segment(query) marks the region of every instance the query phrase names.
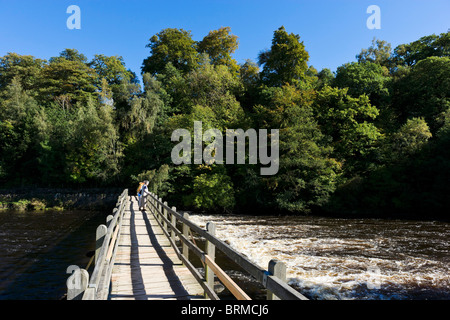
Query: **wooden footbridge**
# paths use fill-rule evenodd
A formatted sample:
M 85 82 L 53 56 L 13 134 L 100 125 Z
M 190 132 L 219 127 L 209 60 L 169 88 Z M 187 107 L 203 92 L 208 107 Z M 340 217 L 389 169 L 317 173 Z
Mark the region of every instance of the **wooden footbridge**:
M 147 205 L 144 211 L 139 210 L 137 197 L 128 195 L 128 190 L 124 190 L 111 214 L 106 219 L 106 224 L 98 227 L 96 233 L 96 250 L 87 267 L 83 269 L 76 266 L 71 266 L 72 275 L 67 279 L 67 300 L 74 300 L 184 300 L 207 299 L 216 300 L 220 299 L 214 288 L 215 279 L 219 280 L 237 300 L 252 300 L 215 261 L 216 249 L 220 251 L 249 274 L 267 289 L 267 299 L 307 300 L 305 297 L 286 283 L 286 267 L 281 261 L 271 260 L 267 270 L 261 268 L 215 236 L 215 224 L 208 223 L 205 230 L 191 222 L 187 213 L 179 213 L 175 207 L 170 207 L 153 193 L 147 197 Z M 198 269 L 193 265 L 191 252 L 198 257 L 203 267 Z M 202 239 L 203 248 L 198 247 L 196 240 Z M 90 266 L 94 266 L 90 275 L 88 271 Z

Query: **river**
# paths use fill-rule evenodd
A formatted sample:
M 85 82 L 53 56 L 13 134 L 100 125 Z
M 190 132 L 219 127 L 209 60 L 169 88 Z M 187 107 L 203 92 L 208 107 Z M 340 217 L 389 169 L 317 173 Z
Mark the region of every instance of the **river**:
M 89 257 L 85 254 L 95 248 L 95 233 L 97 226 L 105 221 L 105 214 L 91 211 L 49 211 L 25 212 L 4 211 L 0 213 L 0 300 L 59 300 L 66 292 L 65 282 L 68 276 L 67 269 L 70 265 L 76 265 L 85 268 L 89 261 Z
M 450 253 L 450 224 L 445 222 L 368 219 L 338 219 L 314 217 L 270 217 L 198 215 L 191 215 L 191 220 L 204 228 L 207 221 L 216 222 L 216 235 L 261 267 L 266 268 L 272 258 L 286 262 L 288 282 L 310 299 L 329 300 L 333 299 L 352 300 L 446 300 L 450 299 L 450 284 L 449 271 Z
M 270 259 L 275 258 L 286 263 L 289 283 L 309 298 L 326 300 L 331 299 L 450 299 L 449 261 L 450 223 L 435 222 L 365 219 L 336 219 L 312 217 L 270 217 L 199 215 L 190 215 L 193 221 L 203 227 L 207 221 L 215 221 L 217 235 L 261 267 L 266 268 Z M 0 299 L 31 299 L 54 300 L 60 299 L 66 291 L 67 268 L 71 265 L 86 266 L 89 260 L 85 253 L 94 249 L 95 243 L 94 239 L 97 226 L 105 221 L 105 213 L 85 211 L 41 212 L 7 212 L 0 212 Z M 238 281 L 245 284 L 245 277 L 241 277 L 238 270 L 226 270 Z M 231 263 L 225 267 L 233 268 Z

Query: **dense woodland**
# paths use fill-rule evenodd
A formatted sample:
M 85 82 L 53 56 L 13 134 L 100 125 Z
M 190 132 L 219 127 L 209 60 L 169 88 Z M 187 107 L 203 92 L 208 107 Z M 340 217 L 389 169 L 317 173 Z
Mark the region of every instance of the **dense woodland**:
M 10 53 L 0 58 L 0 186 L 5 189 L 14 187 L 103 188 L 123 186 L 134 192 L 140 180 L 150 179 L 150 189 L 179 208 L 210 212 L 277 214 L 311 214 L 421 217 L 425 219 L 434 217 L 447 218 L 450 207 L 450 34 L 431 35 L 393 48 L 385 41 L 374 39 L 368 48 L 355 53 L 355 62 L 342 64 L 334 73 L 328 69 L 318 70 L 308 63 L 309 54 L 299 36 L 280 28 L 275 30 L 270 48 L 260 52 L 256 62 L 249 60 L 240 65 L 232 57 L 238 46 L 238 38 L 228 26 L 210 32 L 200 41 L 194 41 L 190 31 L 168 28 L 152 36 L 147 45 L 149 53 L 142 66 L 142 83 L 119 56 L 94 55 L 92 61 L 75 49 L 65 49 L 59 56 L 44 60 L 31 56 Z M 260 176 L 260 165 L 174 165 L 171 160 L 171 133 L 178 128 L 192 129 L 195 120 L 203 121 L 203 128 L 280 129 L 280 172 L 272 176 Z

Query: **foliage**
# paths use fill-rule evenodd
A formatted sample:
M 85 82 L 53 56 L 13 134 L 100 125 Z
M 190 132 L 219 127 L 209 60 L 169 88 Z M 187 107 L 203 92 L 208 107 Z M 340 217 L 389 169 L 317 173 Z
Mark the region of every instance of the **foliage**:
M 391 59 L 392 51 L 391 46 L 388 42 L 374 38 L 372 41 L 372 46 L 366 49 L 362 49 L 360 53 L 356 57 L 359 63 L 371 62 L 387 68 L 391 68 Z
M 419 61 L 424 60 L 429 57 L 446 57 L 450 56 L 450 33 L 446 32 L 439 35 L 432 34 L 432 35 L 422 37 L 418 40 L 407 44 L 402 44 L 398 46 L 394 49 L 394 56 L 393 58 L 396 64 L 403 65 L 412 66 L 418 63 Z
M 406 75 L 398 80 L 394 85 L 395 95 L 393 98 L 393 108 L 397 115 L 401 123 L 407 119 L 413 117 L 423 117 L 430 127 L 432 133 L 435 133 L 439 128 L 441 124 L 440 119 L 450 106 L 450 57 L 429 57 L 416 63 Z
M 305 48 L 304 44 L 300 40 L 300 36 L 292 33 L 289 35 L 283 26 L 275 31 L 270 50 L 264 51 L 260 53 L 258 58 L 260 67 L 262 64 L 261 79 L 269 86 L 281 86 L 285 84 L 294 84 L 305 78 L 305 73 L 307 69 L 307 63 L 309 59 L 309 55 Z
M 376 142 L 380 138 L 381 134 L 378 128 L 374 125 L 373 120 L 378 116 L 379 112 L 375 106 L 371 105 L 367 95 L 362 95 L 357 98 L 348 95 L 347 89 L 334 88 L 327 86 L 317 92 L 317 97 L 314 103 L 314 108 L 322 133 L 331 138 L 330 144 L 333 148 L 333 156 L 340 161 L 345 163 L 345 169 L 353 172 L 355 170 L 363 170 L 366 164 L 370 163 L 369 158 L 376 147 Z
M 153 75 L 159 74 L 164 70 L 166 65 L 170 63 L 177 69 L 186 72 L 191 70 L 197 65 L 198 54 L 196 50 L 196 43 L 192 38 L 190 31 L 169 28 L 163 30 L 159 33 L 151 37 L 147 46 L 150 50 L 151 55 L 145 59 L 142 68 L 142 73 L 149 73 Z
M 198 43 L 198 52 L 208 54 L 212 64 L 217 65 L 224 65 L 229 68 L 231 73 L 237 73 L 239 69 L 237 62 L 232 58 L 232 54 L 236 51 L 238 47 L 238 43 L 237 36 L 231 34 L 231 27 L 222 27 L 217 30 L 210 31 L 208 35 L 203 38 L 203 40 Z
M 450 177 L 450 65 L 448 33 L 426 36 L 393 49 L 386 41 L 374 39 L 369 47 L 361 50 L 354 61 L 342 65 L 334 72 L 326 68 L 319 72 L 309 63 L 309 55 L 299 35 L 288 33 L 283 26 L 275 30 L 270 48 L 259 54 L 258 63 L 248 60 L 239 65 L 233 56 L 240 43 L 229 27 L 222 27 L 195 41 L 190 31 L 173 28 L 164 29 L 151 37 L 147 46 L 151 52 L 142 65 L 142 87 L 121 56 L 96 54 L 91 59 L 74 49 L 66 49 L 49 61 L 11 52 L 0 58 L 0 185 L 5 188 L 32 185 L 44 187 L 127 187 L 134 190 L 139 181 L 150 180 L 149 189 L 175 206 L 196 211 L 260 214 L 308 214 L 312 213 L 404 216 L 443 217 L 450 207 L 448 181 Z M 279 130 L 279 171 L 273 176 L 260 175 L 260 169 L 266 165 L 250 163 L 248 153 L 243 164 L 173 164 L 171 154 L 174 144 L 171 140 L 172 131 L 181 128 L 194 132 L 194 121 L 202 121 L 202 130 L 216 128 L 224 134 L 227 129 Z M 44 208 L 46 203 L 32 202 L 15 206 Z M 246 139 L 246 151 L 251 143 Z
M 390 79 L 388 75 L 387 69 L 376 63 L 367 61 L 367 62 L 358 63 L 354 62 L 338 67 L 335 78 L 332 85 L 341 88 L 348 88 L 348 93 L 355 98 L 365 94 L 369 97 L 371 102 L 377 106 L 381 106 L 385 105 L 389 96 L 389 87 Z

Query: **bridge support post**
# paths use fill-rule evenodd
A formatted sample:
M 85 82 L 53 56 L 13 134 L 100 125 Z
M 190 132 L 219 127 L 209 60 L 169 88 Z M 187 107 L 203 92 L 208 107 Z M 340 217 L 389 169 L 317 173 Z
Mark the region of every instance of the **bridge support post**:
M 286 282 L 286 267 L 284 263 L 278 260 L 274 259 L 273 259 L 269 262 L 268 266 L 268 270 L 270 274 L 276 277 L 285 282 Z M 279 300 L 281 299 L 267 289 L 267 300 Z
M 206 283 L 214 292 L 214 285 L 215 275 L 213 270 L 206 264 L 205 265 L 205 271 Z M 207 241 L 206 242 L 206 253 L 212 261 L 215 261 L 215 247 L 211 242 Z M 208 233 L 214 236 L 215 236 L 216 230 L 216 225 L 212 222 L 208 222 L 206 225 L 206 229 Z M 209 297 L 208 296 L 205 291 L 205 297 Z
M 182 248 L 182 252 L 183 256 L 185 256 L 186 259 L 189 260 L 189 247 L 183 242 Z M 183 233 L 187 240 L 189 237 L 189 226 L 185 224 L 183 224 L 183 229 L 182 227 Z M 188 220 L 189 218 L 189 214 L 185 212 L 184 211 L 183 216 L 184 218 Z

